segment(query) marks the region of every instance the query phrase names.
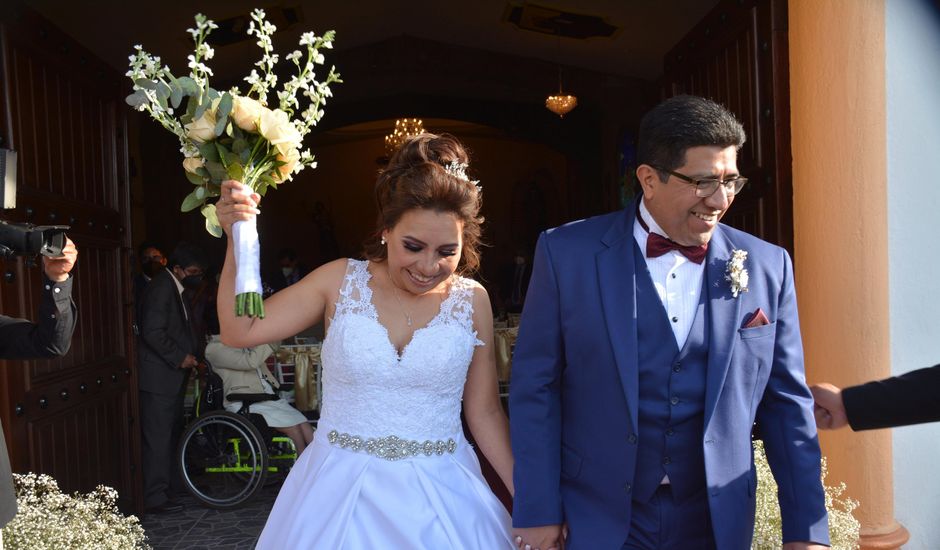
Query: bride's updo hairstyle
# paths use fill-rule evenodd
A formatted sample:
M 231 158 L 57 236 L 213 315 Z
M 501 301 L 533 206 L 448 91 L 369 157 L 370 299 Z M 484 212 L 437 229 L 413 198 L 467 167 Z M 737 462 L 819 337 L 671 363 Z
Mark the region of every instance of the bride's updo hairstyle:
M 405 213 L 412 210 L 421 209 L 442 213 L 453 213 L 463 224 L 463 247 L 458 273 L 469 274 L 478 270 L 480 259 L 479 250 L 483 218 L 479 216 L 481 193 L 477 182 L 471 181 L 466 174 L 469 157 L 463 145 L 451 135 L 423 133 L 405 141 L 393 155 L 386 168 L 379 172 L 375 192 L 379 212 L 376 231 L 364 244 L 364 256 L 373 261 L 384 261 L 387 257 L 387 247 L 380 242 L 383 230 L 395 227 Z

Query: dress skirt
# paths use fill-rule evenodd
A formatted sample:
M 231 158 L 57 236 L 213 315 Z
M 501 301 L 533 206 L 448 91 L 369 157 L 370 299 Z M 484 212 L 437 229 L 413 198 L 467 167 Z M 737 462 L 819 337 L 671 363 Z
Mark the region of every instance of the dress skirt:
M 509 514 L 492 492 L 482 476 L 478 459 L 471 447 L 461 435 L 454 454 L 421 456 L 391 461 L 364 453 L 344 449 L 329 443 L 322 425 L 314 439 L 291 470 L 279 494 L 257 545 L 259 550 L 306 549 L 351 550 L 384 548 L 405 550 L 434 549 L 498 550 L 514 548 L 510 537 L 511 522 Z

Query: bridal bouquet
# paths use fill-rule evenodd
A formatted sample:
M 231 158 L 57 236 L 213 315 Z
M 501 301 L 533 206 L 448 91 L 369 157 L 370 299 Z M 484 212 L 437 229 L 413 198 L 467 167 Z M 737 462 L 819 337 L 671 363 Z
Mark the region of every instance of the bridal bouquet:
M 183 212 L 199 209 L 205 219 L 207 232 L 217 237 L 222 235 L 213 200 L 220 195 L 221 183 L 226 180 L 237 180 L 261 195 L 287 181 L 305 167 L 316 168 L 316 163 L 309 149 L 301 150 L 303 139 L 323 116 L 326 99 L 332 96 L 329 84 L 342 82 L 333 66 L 323 80 L 316 80 L 315 67 L 325 62 L 320 49 L 331 49 L 335 31 L 328 31 L 321 37 L 309 32 L 302 34 L 299 44 L 306 51 L 296 50 L 284 57 L 295 65 L 296 73 L 277 90 L 278 76 L 273 70 L 280 57 L 274 53 L 271 37 L 277 28 L 265 19 L 264 10 L 252 11 L 248 34 L 256 37 L 263 56 L 244 80 L 251 86 L 244 94 L 236 87 L 222 93 L 209 86 L 209 78 L 214 72 L 204 63 L 214 57 L 214 49 L 206 43 L 206 38 L 217 25 L 201 14 L 195 16 L 196 27 L 188 30 L 195 43 L 194 53 L 188 57 L 190 75 L 176 78 L 159 58 L 136 46 L 127 75 L 133 82 L 133 93 L 126 98 L 127 103 L 139 111 L 145 111 L 165 128 L 176 135 L 181 145 L 185 175 L 193 187 L 180 204 Z M 233 228 L 236 263 L 236 314 L 264 318 L 261 296 L 260 255 L 256 219 L 246 222 L 237 222 Z M 270 107 L 268 102 L 271 92 L 276 94 L 277 108 Z M 302 110 L 298 95 L 305 99 L 306 108 Z

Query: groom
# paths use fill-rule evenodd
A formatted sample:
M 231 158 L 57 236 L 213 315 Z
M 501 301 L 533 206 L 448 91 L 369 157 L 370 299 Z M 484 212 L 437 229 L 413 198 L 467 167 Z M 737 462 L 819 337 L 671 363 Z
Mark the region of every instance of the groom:
M 513 361 L 510 402 L 511 433 L 515 462 L 514 539 L 520 548 L 547 550 L 560 544 L 563 524 L 567 525 L 566 549 L 700 549 L 745 550 L 751 546 L 755 508 L 756 475 L 752 458 L 751 428 L 757 423 L 779 488 L 785 549 L 821 548 L 829 542 L 812 397 L 806 386 L 791 262 L 785 250 L 718 223 L 745 183 L 736 166 L 737 152 L 746 139 L 741 124 L 722 106 L 700 97 L 678 96 L 661 103 L 643 118 L 639 130 L 637 175 L 644 194 L 624 211 L 576 222 L 545 232 L 539 240 Z

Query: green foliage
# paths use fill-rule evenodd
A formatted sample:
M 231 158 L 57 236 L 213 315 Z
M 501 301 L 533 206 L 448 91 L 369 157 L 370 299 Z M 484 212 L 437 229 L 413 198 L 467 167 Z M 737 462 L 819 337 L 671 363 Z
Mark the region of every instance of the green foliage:
M 782 523 L 777 494 L 777 486 L 766 458 L 762 441 L 758 440 L 754 442 L 754 461 L 757 472 L 758 484 L 756 496 L 756 512 L 752 550 L 779 550 L 782 546 Z M 859 548 L 859 538 L 860 524 L 851 513 L 859 506 L 857 501 L 842 496 L 846 489 L 844 482 L 835 487 L 824 484 L 828 472 L 825 458 L 823 458 L 821 476 L 825 491 L 826 507 L 828 512 L 831 546 L 832 550 L 854 550 Z

